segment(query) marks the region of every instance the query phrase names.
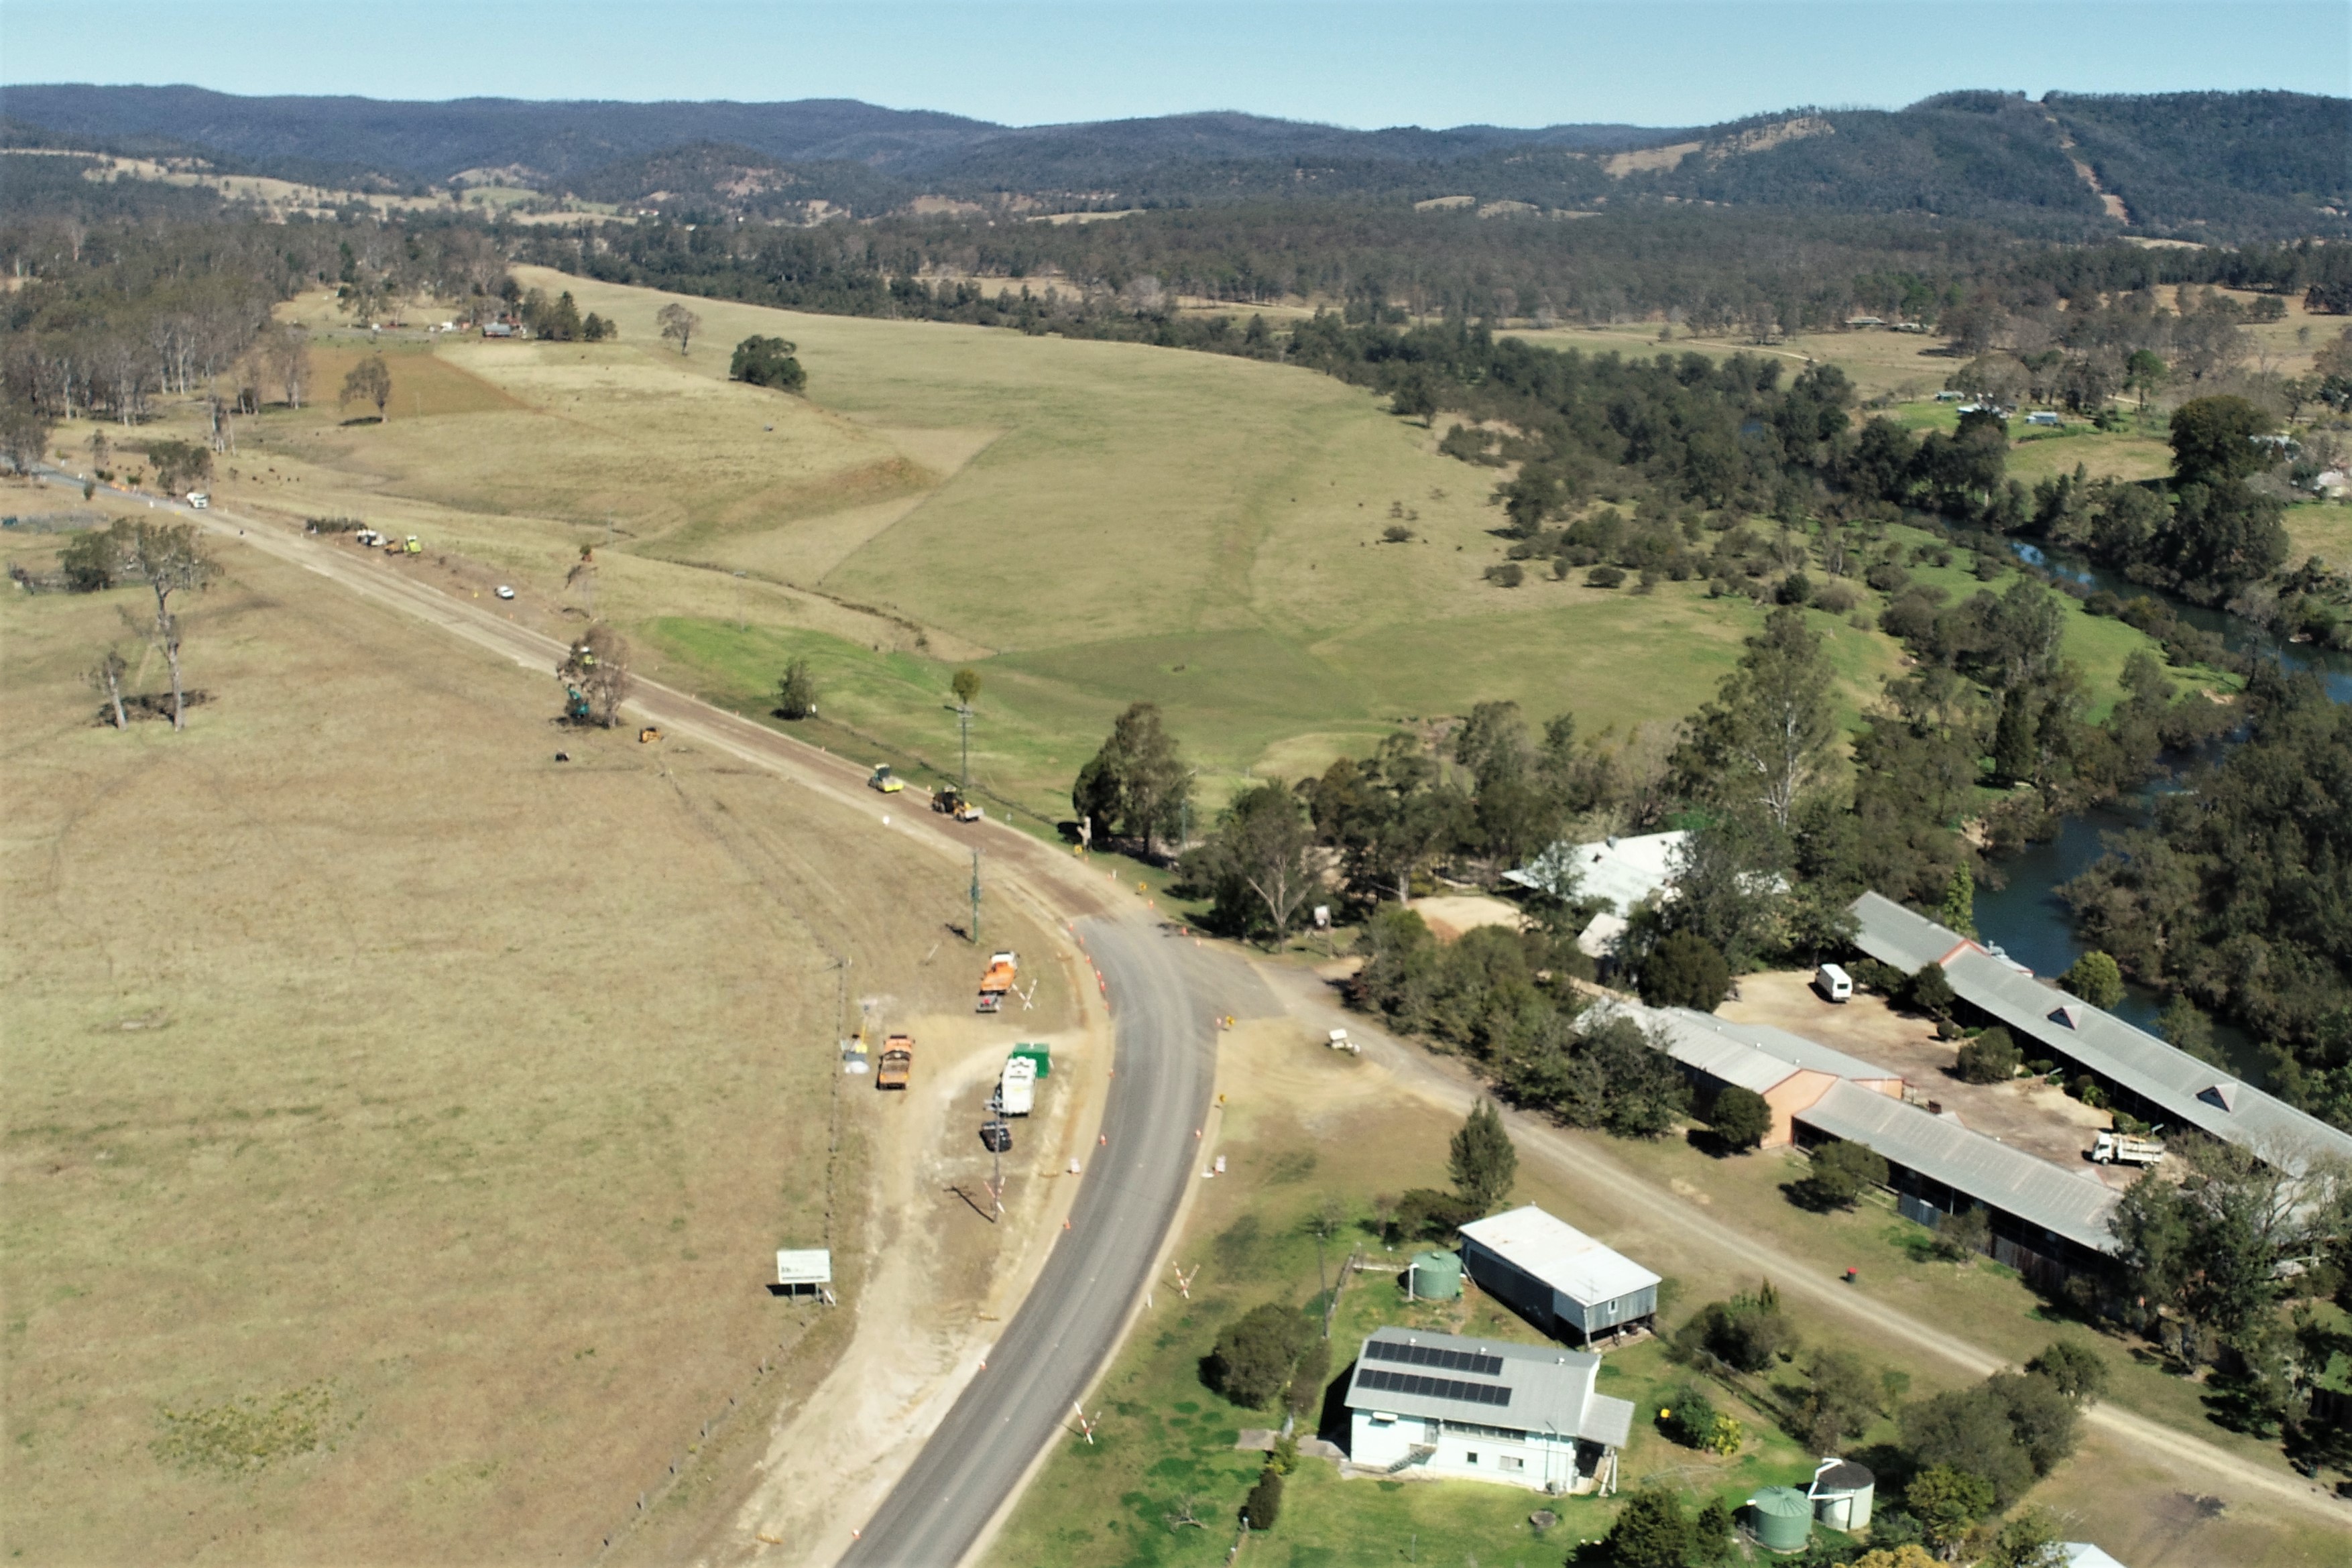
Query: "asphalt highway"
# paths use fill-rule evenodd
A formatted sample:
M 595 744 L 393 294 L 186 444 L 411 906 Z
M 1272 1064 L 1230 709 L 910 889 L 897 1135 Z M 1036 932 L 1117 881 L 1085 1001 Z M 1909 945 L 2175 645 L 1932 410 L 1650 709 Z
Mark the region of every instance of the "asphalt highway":
M 952 1568 L 970 1550 L 1038 1456 L 1074 1416 L 1074 1405 L 1110 1356 L 1144 1291 L 1197 1163 L 1214 1076 L 1217 999 L 1255 984 L 1231 957 L 1200 947 L 1124 898 L 1107 899 L 1108 878 L 995 821 L 962 827 L 928 810 L 919 792 L 884 797 L 865 788 L 865 768 L 640 676 L 625 708 L 634 716 L 799 780 L 895 831 L 960 859 L 975 841 L 987 851 L 992 882 L 1013 884 L 1046 919 L 1070 919 L 1105 981 L 1115 1036 L 1099 1144 L 1082 1175 L 1068 1228 L 979 1373 L 855 1542 L 844 1563 Z M 549 677 L 566 652 L 558 639 L 519 623 L 499 603 L 460 599 L 431 584 L 419 562 L 393 559 L 215 507 L 204 511 L 161 500 L 162 509 L 296 565 Z M 51 470 L 50 483 L 79 488 L 79 479 Z
M 841 1563 L 861 1568 L 950 1568 L 965 1555 L 1042 1449 L 1075 1421 L 1074 1406 L 1114 1349 L 1143 1290 L 1202 1151 L 1196 1134 L 1208 1110 L 1215 1061 L 1215 1016 L 1205 1000 L 1215 956 L 1196 951 L 1189 940 L 1129 918 L 1088 920 L 1079 933 L 1107 980 L 1114 1013 L 1116 1076 L 1110 1081 L 1102 1127 L 1108 1145 L 1097 1147 L 1065 1232 L 1022 1306 L 978 1374 Z

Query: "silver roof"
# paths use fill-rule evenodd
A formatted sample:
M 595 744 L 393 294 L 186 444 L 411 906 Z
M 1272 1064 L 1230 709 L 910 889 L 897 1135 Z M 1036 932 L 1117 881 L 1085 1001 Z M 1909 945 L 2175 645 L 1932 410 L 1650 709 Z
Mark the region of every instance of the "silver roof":
M 1874 892 L 1865 892 L 1850 906 L 1858 922 L 1857 946 L 1873 957 L 1911 974 L 1929 964 L 1938 962 L 1967 944 L 1966 938 Z
M 1720 1081 L 1763 1092 L 1803 1068 L 1843 1078 L 1868 1082 L 1900 1081 L 1901 1073 L 1771 1026 L 1735 1022 L 1684 1008 L 1654 1009 L 1630 999 L 1611 998 L 1595 1004 L 1591 1013 L 1596 1018 L 1623 1017 L 1665 1040 L 1667 1052 L 1680 1062 Z
M 1580 1303 L 1590 1305 L 1631 1296 L 1661 1284 L 1661 1277 L 1534 1205 L 1528 1205 L 1460 1227 L 1460 1234 Z
M 1796 1113 L 1796 1119 L 1835 1137 L 1864 1145 L 1889 1160 L 2028 1222 L 2098 1251 L 2113 1248 L 2107 1219 L 2121 1197 L 2087 1172 L 2078 1174 L 1904 1102 L 1841 1081 L 1809 1109 Z
M 2300 1174 L 2315 1155 L 2352 1161 L 2352 1136 L 2236 1079 L 2234 1075 L 2012 967 L 1948 929 L 1874 894 L 1866 894 L 1853 906 L 1860 923 L 1859 946 L 1885 963 L 1902 962 L 1889 954 L 1907 954 L 1945 944 L 1945 972 L 1956 995 L 1998 1019 L 2014 1034 L 2039 1041 L 2138 1096 L 2167 1119 L 2242 1146 L 2278 1167 Z
M 1366 1347 L 1383 1343 L 1488 1356 L 1501 1362 L 1499 1372 L 1485 1373 L 1412 1365 L 1359 1354 L 1347 1398 L 1349 1408 L 1539 1433 L 1553 1431 L 1612 1448 L 1622 1448 L 1629 1437 L 1634 1406 L 1629 1401 L 1599 1395 L 1593 1390 L 1601 1358 L 1587 1353 L 1385 1326 L 1367 1337 Z M 1508 1404 L 1400 1389 L 1366 1387 L 1367 1374 L 1376 1372 L 1422 1373 L 1430 1380 L 1508 1389 Z

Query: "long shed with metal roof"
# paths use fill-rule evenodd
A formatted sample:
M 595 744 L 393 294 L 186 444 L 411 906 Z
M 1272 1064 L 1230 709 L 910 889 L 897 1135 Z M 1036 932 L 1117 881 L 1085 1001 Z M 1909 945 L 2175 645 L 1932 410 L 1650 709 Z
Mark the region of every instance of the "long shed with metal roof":
M 1504 1301 L 1545 1332 L 1590 1344 L 1596 1333 L 1613 1333 L 1654 1319 L 1660 1276 L 1531 1204 L 1461 1228 L 1465 1265 L 1479 1287 Z
M 2073 1068 L 2099 1079 L 2126 1108 L 2151 1123 L 2190 1126 L 2241 1146 L 2276 1167 L 2300 1173 L 2316 1157 L 2352 1161 L 2352 1136 L 2149 1033 L 2033 977 L 1974 942 L 1873 892 L 1854 901 L 1860 948 L 1876 958 L 1911 972 L 1929 962 L 1940 964 L 1957 998 Z
M 1815 1145 L 1829 1138 L 1861 1144 L 1886 1159 L 1899 1207 L 1907 1217 L 1933 1226 L 1950 1214 L 1981 1205 L 1992 1223 L 1995 1258 L 2032 1275 L 2065 1274 L 2092 1265 L 2114 1246 L 2107 1221 L 2121 1197 L 2086 1170 L 2076 1173 L 1966 1127 L 1955 1120 L 1841 1082 L 1798 1117 L 1801 1144 Z

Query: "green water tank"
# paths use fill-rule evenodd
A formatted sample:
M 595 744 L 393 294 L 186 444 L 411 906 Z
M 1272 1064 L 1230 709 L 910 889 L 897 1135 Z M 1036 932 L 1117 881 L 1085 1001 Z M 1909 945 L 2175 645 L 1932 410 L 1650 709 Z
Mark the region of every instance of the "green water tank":
M 1416 1299 L 1454 1300 L 1461 1296 L 1463 1268 L 1459 1256 L 1450 1252 L 1430 1251 L 1415 1255 L 1411 1261 L 1412 1293 Z
M 1778 1553 L 1802 1551 L 1809 1544 L 1813 1521 L 1813 1507 L 1805 1491 L 1792 1487 L 1770 1487 L 1759 1490 L 1748 1501 L 1753 1528 L 1760 1545 Z

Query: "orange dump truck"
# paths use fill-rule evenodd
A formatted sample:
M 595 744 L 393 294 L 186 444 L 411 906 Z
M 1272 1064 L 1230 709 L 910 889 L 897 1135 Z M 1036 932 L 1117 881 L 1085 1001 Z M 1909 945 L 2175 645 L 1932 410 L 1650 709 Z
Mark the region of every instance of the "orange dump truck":
M 888 1037 L 879 1056 L 876 1078 L 876 1088 L 906 1090 L 909 1082 L 914 1043 L 910 1036 L 894 1033 Z
M 1013 989 L 1017 977 L 1017 955 L 1010 951 L 1000 951 L 992 955 L 989 966 L 980 984 L 976 1011 L 993 1014 L 1001 1010 L 1005 994 Z

